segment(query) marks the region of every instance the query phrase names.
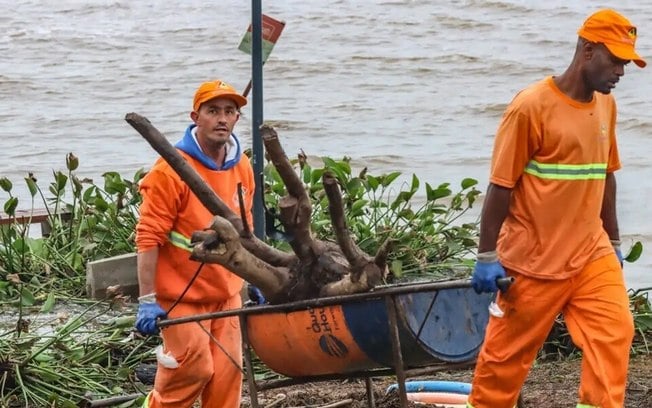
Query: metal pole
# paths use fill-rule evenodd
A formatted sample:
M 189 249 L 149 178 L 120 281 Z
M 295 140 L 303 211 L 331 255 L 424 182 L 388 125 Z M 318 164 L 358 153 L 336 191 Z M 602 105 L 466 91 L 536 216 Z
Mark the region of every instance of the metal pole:
M 251 353 L 251 349 L 249 341 L 248 330 L 246 316 L 242 315 L 239 315 L 239 320 L 242 337 L 244 361 L 245 363 L 248 388 L 250 400 L 250 404 L 252 408 L 259 408 L 258 395 L 257 396 L 258 391 L 254 374 Z
M 415 283 L 407 285 L 378 288 L 373 291 L 353 294 L 303 300 L 294 302 L 274 305 L 264 305 L 254 306 L 237 309 L 232 309 L 170 319 L 159 320 L 156 325 L 160 328 L 177 324 L 227 317 L 241 314 L 245 315 L 254 314 L 277 313 L 287 313 L 299 310 L 304 310 L 310 307 L 319 307 L 335 305 L 344 303 L 383 297 L 386 295 L 398 295 L 448 289 L 469 288 L 471 284 L 469 279 L 461 279 L 460 280 L 440 281 L 421 283 Z
M 370 377 L 365 377 L 365 384 L 367 396 L 367 404 L 368 408 L 376 408 L 374 392 L 372 378 Z
M 263 181 L 264 157 L 263 145 L 261 136 L 260 127 L 263 123 L 263 73 L 262 68 L 263 64 L 262 57 L 262 11 L 261 0 L 252 0 L 252 103 L 252 138 L 253 168 L 256 185 L 254 196 L 253 214 L 254 222 L 254 233 L 260 240 L 264 239 L 265 233 L 265 218 L 263 202 L 264 197 L 263 192 L 264 188 Z
M 385 297 L 385 301 L 389 320 L 391 342 L 394 361 L 394 368 L 397 380 L 400 406 L 406 408 L 408 403 L 406 387 L 405 383 L 406 379 L 406 375 L 400 342 L 400 337 L 398 327 L 398 319 L 395 301 L 393 296 L 390 295 Z

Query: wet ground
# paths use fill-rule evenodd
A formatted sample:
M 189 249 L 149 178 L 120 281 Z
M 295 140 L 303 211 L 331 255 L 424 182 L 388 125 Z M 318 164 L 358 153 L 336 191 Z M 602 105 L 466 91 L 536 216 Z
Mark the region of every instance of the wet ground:
M 348 380 L 313 383 L 264 391 L 259 393 L 258 399 L 260 407 L 269 408 L 334 408 L 338 407 L 361 408 L 368 407 L 364 380 Z M 575 407 L 579 382 L 580 359 L 538 363 L 532 370 L 523 389 L 523 407 L 569 408 Z M 630 363 L 625 408 L 652 408 L 652 354 L 633 357 Z M 373 379 L 376 408 L 388 408 L 401 407 L 396 394 L 386 395 L 385 391 L 395 380 L 390 377 Z M 430 379 L 470 382 L 472 370 L 462 370 L 442 373 Z M 251 405 L 245 390 L 242 407 L 247 408 Z M 408 407 L 420 407 L 425 406 L 409 403 Z

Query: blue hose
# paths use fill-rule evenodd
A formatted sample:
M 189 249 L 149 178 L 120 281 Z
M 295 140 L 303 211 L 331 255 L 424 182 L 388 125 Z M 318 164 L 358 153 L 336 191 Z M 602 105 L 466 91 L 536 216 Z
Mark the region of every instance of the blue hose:
M 410 393 L 425 392 L 444 392 L 469 395 L 471 391 L 471 384 L 462 382 L 448 381 L 409 381 L 405 383 L 406 388 L 406 392 Z M 398 390 L 398 384 L 391 384 L 386 391 L 388 393 L 396 391 Z

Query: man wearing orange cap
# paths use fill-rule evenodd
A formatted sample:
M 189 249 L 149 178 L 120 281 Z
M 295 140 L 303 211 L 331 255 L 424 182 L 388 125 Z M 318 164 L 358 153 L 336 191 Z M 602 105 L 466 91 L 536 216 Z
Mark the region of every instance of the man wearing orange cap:
M 212 219 L 212 215 L 166 161 L 159 159 L 141 183 L 140 188 L 143 200 L 137 227 L 138 269 L 140 293 L 136 327 L 142 334 L 151 335 L 159 332 L 155 322 L 159 318 L 175 318 L 241 307 L 240 289 L 243 283 L 241 279 L 217 264 L 202 264 L 189 260 L 191 234 L 206 227 Z M 242 353 L 238 317 L 232 317 L 170 326 L 161 331 L 162 345 L 156 349 L 158 364 L 154 387 L 142 406 L 156 408 L 162 407 L 177 408 L 191 407 L 201 396 L 202 407 L 236 408 L 240 406 Z M 176 147 L 184 158 L 223 201 L 237 214 L 245 213 L 252 226 L 251 210 L 254 190 L 254 177 L 251 165 L 232 130 L 240 117 L 240 108 L 248 102 L 228 84 L 218 80 L 201 84 L 196 92 L 190 117 L 193 121 Z M 240 210 L 239 185 L 244 199 L 245 208 Z
M 479 292 L 497 292 L 496 277 L 515 276 L 515 282 L 507 291 L 498 294 L 476 367 L 467 407 L 472 408 L 513 408 L 530 367 L 559 313 L 563 314 L 569 332 L 574 342 L 583 352 L 583 358 L 578 408 L 623 408 L 629 353 L 634 331 L 622 269 L 622 257 L 616 211 L 616 182 L 613 172 L 621 168 L 616 140 L 616 104 L 611 94 L 630 60 L 641 68 L 647 64 L 635 51 L 637 30 L 626 18 L 612 10 L 600 10 L 588 18 L 581 27 L 574 58 L 563 74 L 546 78 L 518 93 L 506 110 L 496 135 L 491 167 L 490 181 L 482 212 L 479 248 L 471 284 Z

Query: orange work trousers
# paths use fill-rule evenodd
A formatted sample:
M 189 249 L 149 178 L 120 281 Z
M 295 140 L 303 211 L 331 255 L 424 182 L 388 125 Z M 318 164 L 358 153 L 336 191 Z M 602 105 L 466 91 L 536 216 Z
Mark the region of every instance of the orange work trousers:
M 508 271 L 516 280 L 506 293 L 499 294 L 496 302 L 504 312 L 503 318 L 490 317 L 485 336 L 485 340 L 478 357 L 468 403 L 468 408 L 511 408 L 515 406 L 519 393 L 537 353 L 547 337 L 557 316 L 561 312 L 573 341 L 582 351 L 582 361 L 578 407 L 623 408 L 630 349 L 634 334 L 634 326 L 621 266 L 615 254 L 603 257 L 591 262 L 576 276 L 563 280 L 543 280 Z
M 160 330 L 163 341 L 163 352 L 174 358 L 179 366 L 175 368 L 169 368 L 170 363 L 163 363 L 159 358 L 154 388 L 147 398 L 149 408 L 189 408 L 201 397 L 201 407 L 240 408 L 242 381 L 242 344 L 238 316 L 229 317 L 169 326 Z M 222 304 L 204 304 L 178 303 L 169 314 L 168 319 L 213 312 L 241 307 L 240 292 Z M 163 310 L 168 310 L 173 302 L 159 301 Z

